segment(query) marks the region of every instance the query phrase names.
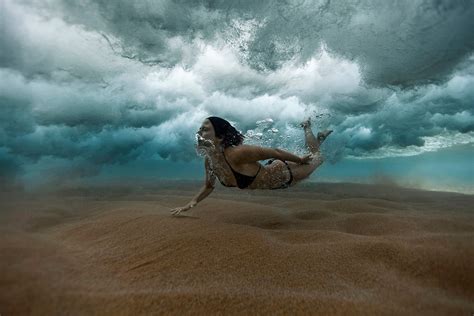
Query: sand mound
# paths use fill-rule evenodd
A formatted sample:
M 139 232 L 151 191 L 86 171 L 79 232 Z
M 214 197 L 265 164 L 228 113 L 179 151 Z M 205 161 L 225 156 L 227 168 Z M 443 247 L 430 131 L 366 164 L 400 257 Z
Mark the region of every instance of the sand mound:
M 244 196 L 224 190 L 219 191 L 182 217 L 170 217 L 169 207 L 185 203 L 194 191 L 187 191 L 172 198 L 168 191 L 155 194 L 132 194 L 113 198 L 76 196 L 10 201 L 1 215 L 0 312 L 7 314 L 105 314 L 194 313 L 267 314 L 282 313 L 388 315 L 398 314 L 465 315 L 474 311 L 474 217 L 463 203 L 474 203 L 474 197 L 444 194 L 442 202 L 436 204 L 436 193 L 410 192 L 405 202 L 398 197 L 405 191 L 383 192 L 378 188 L 374 194 L 362 194 L 363 188 L 355 187 L 361 196 L 353 196 L 354 188 L 343 185 L 321 193 L 310 187 L 282 193 L 253 192 Z

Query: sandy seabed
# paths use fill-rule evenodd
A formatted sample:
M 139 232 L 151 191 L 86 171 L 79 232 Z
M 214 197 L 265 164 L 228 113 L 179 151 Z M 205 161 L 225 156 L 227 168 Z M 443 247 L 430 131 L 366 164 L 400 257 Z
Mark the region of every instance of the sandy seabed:
M 2 194 L 0 215 L 0 315 L 38 315 L 237 314 L 405 315 L 473 315 L 474 309 L 474 195 L 422 191 L 381 185 L 343 184 L 303 184 L 286 190 L 248 191 L 218 187 L 211 196 L 180 217 L 170 217 L 169 208 L 184 205 L 198 191 L 200 183 L 184 182 L 152 188 L 103 188 L 73 189 L 47 194 Z

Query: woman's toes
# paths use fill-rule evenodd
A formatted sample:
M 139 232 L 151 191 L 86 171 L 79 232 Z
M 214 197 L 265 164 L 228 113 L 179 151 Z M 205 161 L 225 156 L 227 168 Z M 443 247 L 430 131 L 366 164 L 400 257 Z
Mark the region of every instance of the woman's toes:
M 305 120 L 301 123 L 300 122 L 300 126 L 304 128 L 312 126 L 311 125 L 310 118 L 308 118 Z
M 318 140 L 325 140 L 329 134 L 330 134 L 334 131 L 332 130 L 326 130 L 322 132 L 318 132 L 317 136 L 318 138 Z

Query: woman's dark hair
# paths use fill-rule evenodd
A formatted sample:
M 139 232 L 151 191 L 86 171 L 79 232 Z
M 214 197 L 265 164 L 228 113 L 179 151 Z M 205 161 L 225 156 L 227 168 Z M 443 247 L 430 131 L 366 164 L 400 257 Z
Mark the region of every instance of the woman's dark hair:
M 212 124 L 215 132 L 215 136 L 223 139 L 222 143 L 225 149 L 230 146 L 236 146 L 242 144 L 244 136 L 238 131 L 226 120 L 216 116 L 212 116 L 207 118 Z

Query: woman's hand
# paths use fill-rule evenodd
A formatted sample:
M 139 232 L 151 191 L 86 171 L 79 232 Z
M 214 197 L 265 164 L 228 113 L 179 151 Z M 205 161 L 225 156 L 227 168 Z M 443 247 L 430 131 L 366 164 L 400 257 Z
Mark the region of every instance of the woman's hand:
M 301 157 L 300 158 L 300 164 L 309 164 L 313 159 L 314 158 L 314 154 L 308 154 Z
M 188 210 L 193 207 L 198 203 L 194 201 L 191 201 L 186 205 L 182 207 L 178 207 L 171 210 L 170 212 L 171 212 L 173 216 L 178 215 L 182 212 L 188 211 Z

